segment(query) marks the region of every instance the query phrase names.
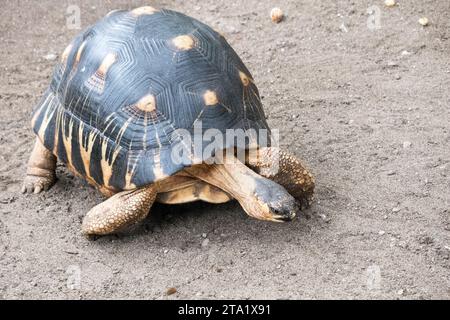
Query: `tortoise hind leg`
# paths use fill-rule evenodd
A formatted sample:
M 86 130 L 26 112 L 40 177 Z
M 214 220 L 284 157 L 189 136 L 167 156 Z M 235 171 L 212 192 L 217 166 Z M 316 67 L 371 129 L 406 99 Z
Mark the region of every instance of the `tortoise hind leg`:
M 56 181 L 56 176 L 55 172 L 56 166 L 56 158 L 42 143 L 37 137 L 36 141 L 28 163 L 27 172 L 21 189 L 22 193 L 39 193 L 43 190 L 47 191 Z
M 248 166 L 257 173 L 264 177 L 274 181 L 281 185 L 295 198 L 299 201 L 302 207 L 309 207 L 312 200 L 315 186 L 314 177 L 305 167 L 298 158 L 287 152 L 280 150 L 277 148 L 266 147 L 256 151 L 255 157 L 250 156 L 247 162 Z
M 154 185 L 150 185 L 143 188 L 128 191 L 124 191 L 116 194 L 93 208 L 89 211 L 83 220 L 82 227 L 83 234 L 88 235 L 105 235 L 119 231 L 124 228 L 142 221 L 148 214 L 150 209 L 156 198 L 157 192 Z

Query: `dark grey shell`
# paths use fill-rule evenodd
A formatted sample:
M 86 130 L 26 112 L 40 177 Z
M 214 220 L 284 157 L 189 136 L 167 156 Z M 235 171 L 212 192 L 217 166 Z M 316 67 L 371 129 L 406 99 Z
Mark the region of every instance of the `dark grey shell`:
M 130 11 L 117 11 L 113 12 L 77 36 L 62 54 L 61 60 L 55 69 L 51 84 L 38 105 L 34 109 L 32 123 L 34 131 L 47 147 L 62 161 L 93 184 L 116 190 L 120 190 L 143 186 L 168 176 L 194 163 L 193 157 L 186 158 L 182 163 L 174 162 L 171 156 L 174 146 L 183 140 L 178 133 L 179 129 L 185 129 L 194 134 L 194 124 L 201 120 L 203 132 L 213 127 L 225 135 L 226 129 L 268 129 L 257 88 L 254 84 L 250 73 L 236 53 L 220 34 L 197 20 L 177 12 L 144 7 Z M 225 146 L 234 147 L 234 139 Z

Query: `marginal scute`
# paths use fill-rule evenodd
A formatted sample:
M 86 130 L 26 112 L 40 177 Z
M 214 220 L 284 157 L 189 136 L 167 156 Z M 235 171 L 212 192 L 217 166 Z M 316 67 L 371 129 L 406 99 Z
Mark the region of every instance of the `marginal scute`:
M 218 104 L 219 102 L 218 98 L 215 92 L 210 90 L 207 90 L 204 94 L 203 96 L 205 105 L 208 106 L 213 106 Z
M 72 43 L 71 45 L 70 43 L 65 49 L 62 54 L 61 57 L 61 63 L 65 64 L 67 61 L 67 59 L 73 47 Z
M 111 16 L 112 14 L 120 10 L 116 9 L 114 10 L 113 10 L 107 13 L 106 16 L 107 17 Z
M 147 112 L 152 112 L 156 110 L 156 100 L 154 95 L 150 94 L 149 94 L 140 99 L 136 104 L 136 107 L 142 111 Z
M 213 28 L 213 29 L 220 37 L 225 38 L 225 37 L 222 31 L 216 28 Z
M 145 15 L 149 15 L 153 14 L 158 11 L 157 9 L 150 6 L 144 6 L 132 10 L 131 13 L 136 16 Z
M 194 38 L 192 36 L 188 35 L 180 35 L 171 40 L 173 41 L 172 42 L 177 49 L 183 51 L 189 50 L 193 48 L 195 44 Z
M 250 79 L 244 72 L 240 71 L 239 70 L 239 74 L 241 81 L 244 86 L 246 86 L 250 85 L 251 81 Z
M 85 47 L 86 43 L 86 41 L 83 41 L 83 42 L 80 46 L 77 52 L 76 58 L 75 61 L 76 59 L 76 64 L 78 64 L 81 58 L 81 55 Z

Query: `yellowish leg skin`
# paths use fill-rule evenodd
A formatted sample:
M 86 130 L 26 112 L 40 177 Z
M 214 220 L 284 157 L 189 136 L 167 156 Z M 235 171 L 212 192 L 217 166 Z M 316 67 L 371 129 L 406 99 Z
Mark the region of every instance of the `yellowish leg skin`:
M 315 185 L 315 181 L 313 175 L 306 168 L 299 159 L 287 152 L 274 148 L 268 147 L 257 150 L 253 157 L 247 158 L 247 163 L 254 171 L 262 176 L 272 180 L 283 186 L 291 195 L 299 201 L 302 207 L 309 207 L 313 199 Z
M 46 191 L 56 182 L 56 176 L 55 171 L 57 158 L 47 149 L 37 137 L 36 139 L 35 145 L 28 162 L 27 172 L 21 189 L 22 193 L 39 193 L 44 190 Z
M 148 214 L 150 209 L 156 198 L 157 193 L 155 185 L 150 185 L 143 188 L 121 192 L 114 195 L 105 201 L 96 206 L 89 211 L 85 217 L 82 224 L 82 232 L 86 235 L 107 235 L 119 231 L 124 228 L 142 221 Z
M 262 220 L 279 222 L 292 220 L 295 216 L 297 209 L 294 199 L 289 195 L 285 189 L 273 182 L 258 175 L 244 164 L 235 159 L 224 159 L 224 164 L 203 164 L 185 168 L 184 172 L 194 177 L 204 181 L 222 190 L 238 201 L 249 216 Z

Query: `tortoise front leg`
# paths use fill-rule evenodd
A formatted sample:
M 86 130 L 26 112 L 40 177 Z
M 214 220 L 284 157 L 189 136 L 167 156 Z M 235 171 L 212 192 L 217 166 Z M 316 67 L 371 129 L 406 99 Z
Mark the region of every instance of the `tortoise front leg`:
M 119 231 L 124 228 L 142 221 L 148 214 L 150 209 L 156 198 L 157 193 L 155 185 L 150 185 L 143 188 L 117 193 L 105 201 L 99 204 L 90 210 L 85 217 L 82 224 L 82 232 L 86 235 L 105 235 Z
M 257 174 L 245 165 L 233 157 L 233 159 L 225 159 L 224 164 L 202 164 L 191 167 L 185 168 L 184 172 L 221 189 L 238 201 L 248 215 L 258 219 L 279 222 L 292 220 L 296 215 L 298 208 L 294 199 L 283 187 L 276 183 Z
M 22 193 L 39 193 L 43 190 L 47 191 L 56 181 L 56 176 L 55 172 L 57 159 L 42 143 L 37 137 L 36 141 L 32 152 L 28 162 L 27 172 L 21 189 Z
M 285 151 L 280 150 L 276 148 L 267 147 L 256 150 L 256 154 L 247 161 L 249 167 L 262 176 L 272 180 L 280 184 L 295 198 L 299 201 L 302 207 L 309 207 L 312 200 L 315 186 L 315 181 L 312 175 L 296 157 Z

